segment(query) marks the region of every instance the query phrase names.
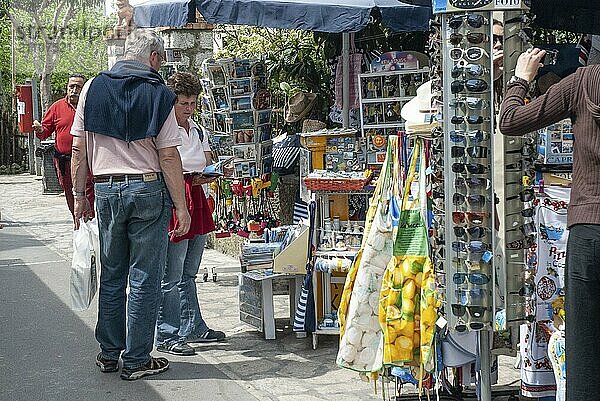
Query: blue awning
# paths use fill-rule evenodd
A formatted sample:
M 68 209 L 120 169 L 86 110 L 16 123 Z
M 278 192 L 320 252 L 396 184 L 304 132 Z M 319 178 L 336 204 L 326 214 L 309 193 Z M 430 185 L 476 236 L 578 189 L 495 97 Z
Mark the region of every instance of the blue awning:
M 135 8 L 134 20 L 137 25 L 143 27 L 171 26 L 178 27 L 185 25 L 188 13 L 189 1 L 193 2 L 208 23 L 247 25 L 276 28 L 339 33 L 340 32 L 358 32 L 368 24 L 372 10 L 379 10 L 385 25 L 395 31 L 427 31 L 432 8 L 406 4 L 396 0 L 228 0 L 137 0 L 138 6 L 132 2 Z

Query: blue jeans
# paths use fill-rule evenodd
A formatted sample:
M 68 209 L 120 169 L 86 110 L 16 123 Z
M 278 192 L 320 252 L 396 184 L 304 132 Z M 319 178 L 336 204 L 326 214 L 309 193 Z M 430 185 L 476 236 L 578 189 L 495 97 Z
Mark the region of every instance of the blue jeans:
M 176 243 L 169 241 L 167 255 L 167 264 L 161 286 L 162 298 L 157 321 L 157 343 L 164 345 L 179 342 L 189 337 L 193 337 L 203 334 L 209 330 L 202 317 L 199 305 L 195 280 L 199 267 L 206 242 L 206 235 L 197 235 L 189 240 L 183 240 Z
M 100 258 L 101 264 L 98 321 L 95 333 L 104 357 L 115 360 L 121 355 L 123 362 L 123 367 L 131 369 L 141 366 L 148 362 L 153 345 L 154 331 L 160 295 L 160 282 L 164 269 L 167 247 L 167 233 L 172 207 L 172 201 L 163 180 L 145 182 L 136 180 L 127 182 L 95 184 L 96 212 L 98 217 L 101 252 Z M 129 293 L 126 304 L 126 288 L 129 283 Z

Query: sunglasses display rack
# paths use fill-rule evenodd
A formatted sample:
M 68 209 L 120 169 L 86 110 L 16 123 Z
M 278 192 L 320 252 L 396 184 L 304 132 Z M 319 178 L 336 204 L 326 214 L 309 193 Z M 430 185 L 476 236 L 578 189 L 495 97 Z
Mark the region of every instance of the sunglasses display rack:
M 495 312 L 494 297 L 495 280 L 493 252 L 495 248 L 493 174 L 493 136 L 494 124 L 492 55 L 492 16 L 488 11 L 465 12 L 441 15 L 442 80 L 434 81 L 434 92 L 441 85 L 443 92 L 444 164 L 445 238 L 444 267 L 446 287 L 444 311 L 450 328 L 459 332 L 486 330 L 491 330 Z
M 515 332 L 519 325 L 534 318 L 535 314 L 532 298 L 536 295 L 530 278 L 527 254 L 536 243 L 536 229 L 533 220 L 533 202 L 535 198 L 533 161 L 537 155 L 535 132 L 520 137 L 504 136 L 501 157 L 499 157 L 504 168 L 499 171 L 499 176 L 504 184 L 501 193 L 501 201 L 499 209 L 504 217 L 500 220 L 500 228 L 503 233 L 504 243 L 504 256 L 501 261 L 499 280 L 505 281 L 499 287 L 503 289 L 503 305 L 497 306 L 506 310 L 506 322 L 509 329 L 513 327 Z M 503 57 L 504 72 L 503 81 L 505 86 L 514 73 L 518 57 L 529 44 L 520 34 L 530 19 L 522 11 L 511 11 L 504 14 L 504 32 Z M 519 337 L 514 333 L 513 342 Z
M 389 135 L 396 135 L 405 130 L 404 124 L 405 122 L 400 113 L 403 106 L 416 96 L 416 88 L 426 81 L 429 73 L 429 66 L 420 65 L 420 61 L 428 59 L 425 55 L 414 52 L 389 52 L 383 54 L 372 63 L 371 72 L 359 74 L 359 85 L 361 133 L 366 140 L 367 152 L 367 164 L 373 171 L 379 171 L 385 159 Z
M 267 86 L 268 80 L 266 67 L 263 61 L 253 59 L 235 60 L 231 59 L 215 60 L 209 59 L 202 65 L 204 94 L 203 101 L 203 119 L 205 124 L 212 132 L 212 142 L 219 156 L 234 156 L 234 177 L 239 179 L 256 177 L 272 172 L 272 154 L 271 96 Z

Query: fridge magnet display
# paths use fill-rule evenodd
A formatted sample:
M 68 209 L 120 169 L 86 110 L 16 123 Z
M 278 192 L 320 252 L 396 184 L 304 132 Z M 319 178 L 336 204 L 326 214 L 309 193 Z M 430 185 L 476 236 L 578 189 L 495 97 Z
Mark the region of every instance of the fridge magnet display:
M 271 107 L 271 95 L 269 91 L 264 89 L 260 90 L 258 90 L 254 95 L 253 99 L 253 103 L 254 109 L 260 110 L 263 109 L 267 109 Z
M 242 129 L 240 130 L 235 130 L 233 131 L 234 143 L 236 144 L 253 143 L 255 142 L 255 130 L 253 129 Z
M 241 97 L 232 97 L 231 100 L 231 110 L 234 111 L 242 111 L 251 110 L 252 108 L 251 97 L 249 96 L 245 96 Z
M 234 174 L 236 178 L 245 178 L 252 177 L 257 175 L 256 162 L 241 162 L 235 164 L 234 170 Z
M 258 110 L 256 113 L 256 121 L 258 125 L 261 125 L 270 123 L 271 115 L 271 110 Z
M 257 128 L 257 135 L 260 141 L 266 141 L 272 139 L 272 128 L 271 124 L 266 124 L 264 125 L 259 125 Z
M 233 154 L 236 159 L 241 160 L 256 160 L 256 149 L 254 143 L 249 145 L 237 145 L 233 147 Z
M 211 97 L 216 109 L 219 110 L 227 109 L 229 108 L 229 104 L 227 98 L 226 91 L 225 93 L 225 88 L 221 87 L 216 87 L 211 89 Z
M 212 82 L 214 86 L 219 86 L 226 85 L 225 73 L 222 67 L 218 65 L 211 65 L 207 68 L 210 79 Z
M 247 59 L 243 59 L 245 60 L 238 60 L 234 62 L 234 78 L 246 78 L 251 76 L 251 61 Z
M 253 128 L 254 126 L 254 116 L 252 111 L 245 111 L 241 112 L 232 112 L 230 115 L 232 123 L 232 128 L 235 130 Z

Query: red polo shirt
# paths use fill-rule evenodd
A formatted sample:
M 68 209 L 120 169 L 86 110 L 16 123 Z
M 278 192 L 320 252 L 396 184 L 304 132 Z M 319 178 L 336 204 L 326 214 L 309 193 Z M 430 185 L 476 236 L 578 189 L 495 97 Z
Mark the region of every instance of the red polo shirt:
M 42 141 L 48 138 L 56 131 L 55 146 L 56 150 L 60 153 L 70 155 L 73 141 L 73 137 L 70 133 L 75 114 L 76 108 L 71 105 L 66 97 L 53 103 L 47 111 L 41 123 L 43 129 L 42 133 L 37 135 Z

